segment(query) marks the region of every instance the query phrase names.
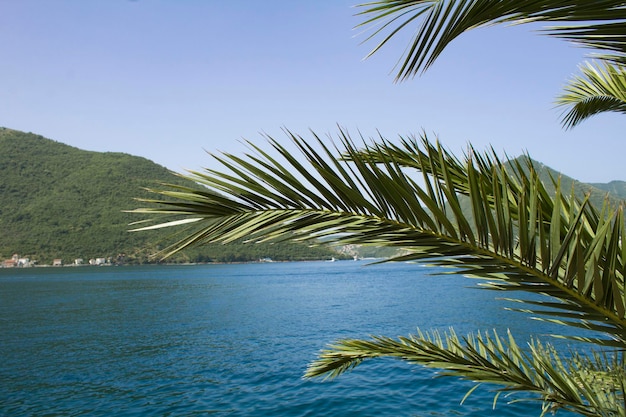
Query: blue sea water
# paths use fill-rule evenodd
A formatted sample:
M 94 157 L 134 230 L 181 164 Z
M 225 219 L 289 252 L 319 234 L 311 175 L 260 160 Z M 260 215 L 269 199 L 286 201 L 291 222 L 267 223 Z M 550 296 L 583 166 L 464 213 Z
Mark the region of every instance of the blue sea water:
M 391 359 L 371 360 L 333 381 L 302 379 L 306 366 L 326 344 L 341 338 L 375 335 L 398 336 L 415 332 L 417 328 L 447 330 L 452 324 L 460 335 L 474 330 L 511 329 L 520 343 L 531 335 L 550 332 L 548 325 L 529 320 L 527 316 L 502 310 L 506 303 L 495 300 L 495 293 L 475 289 L 475 281 L 458 276 L 432 276 L 433 269 L 414 264 L 387 264 L 366 266 L 365 262 L 342 261 L 334 262 L 275 263 L 228 265 L 0 269 L 0 416 L 13 416 L 467 416 L 529 416 L 541 414 L 539 403 L 510 404 L 502 397 L 493 411 L 490 387 L 479 387 L 462 405 L 458 404 L 472 384 L 453 378 L 434 378 L 434 371 Z

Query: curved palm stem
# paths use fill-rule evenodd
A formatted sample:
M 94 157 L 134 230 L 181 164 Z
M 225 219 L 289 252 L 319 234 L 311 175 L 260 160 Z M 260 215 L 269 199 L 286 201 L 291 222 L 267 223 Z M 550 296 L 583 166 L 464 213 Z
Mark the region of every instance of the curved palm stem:
M 550 345 L 543 345 L 537 341 L 530 343 L 528 353 L 518 346 L 511 334 L 504 338 L 498 336 L 496 332 L 466 336 L 460 339 L 453 330 L 442 335 L 436 331 L 424 332 L 418 330 L 417 335 L 395 339 L 384 337 L 374 337 L 369 340 L 346 339 L 336 342 L 321 352 L 318 358 L 308 366 L 305 378 L 320 377 L 333 378 L 353 368 L 369 358 L 391 357 L 440 370 L 440 375 L 460 377 L 481 384 L 486 383 L 498 386 L 496 400 L 500 393 L 526 392 L 536 395 L 513 401 L 542 401 L 544 413 L 564 409 L 588 416 L 624 416 L 624 388 L 626 376 L 622 357 L 607 358 L 597 354 L 592 358 L 576 355 L 568 359 L 561 358 Z M 476 386 L 465 395 L 470 395 Z
M 624 284 L 626 249 L 621 243 L 624 229 L 621 207 L 614 211 L 609 205 L 599 213 L 585 201 L 563 195 L 558 185 L 555 197 L 551 197 L 531 165 L 516 161 L 504 165 L 494 154 L 481 155 L 472 148 L 464 160 L 458 160 L 437 144 L 432 144 L 424 136 L 421 141 L 404 139 L 404 148 L 391 145 L 384 140 L 358 149 L 345 131 L 340 131 L 340 138 L 345 150 L 339 155 L 315 136 L 316 143 L 287 132 L 306 161 L 302 162 L 270 137 L 270 143 L 281 161 L 251 143 L 253 152 L 242 158 L 230 155 L 216 156 L 228 171 L 191 172 L 189 178 L 206 187 L 203 191 L 173 186 L 157 192 L 170 200 L 143 200 L 154 206 L 133 210 L 138 213 L 165 216 L 165 222 L 137 230 L 177 225 L 185 218 L 190 234 L 161 254 L 166 255 L 188 246 L 210 242 L 226 243 L 241 239 L 252 242 L 289 240 L 310 241 L 324 237 L 327 243 L 376 245 L 404 248 L 406 252 L 395 260 L 418 260 L 457 268 L 460 272 L 488 280 L 485 287 L 502 291 L 523 291 L 556 297 L 559 301 L 534 312 L 557 322 L 600 332 L 610 338 L 587 338 L 592 342 L 607 346 L 626 347 L 626 329 Z M 410 174 L 412 168 L 422 173 L 422 185 Z M 470 210 L 464 210 L 464 201 L 468 202 Z
M 566 128 L 570 128 L 593 115 L 608 111 L 626 113 L 626 66 L 608 64 L 600 65 L 587 64 L 581 68 L 582 75 L 573 78 L 565 88 L 565 92 L 557 99 L 557 105 L 570 109 L 562 117 L 562 123 Z
M 401 81 L 415 76 L 429 67 L 452 41 L 466 31 L 480 27 L 504 23 L 515 24 L 534 22 L 565 22 L 571 26 L 555 26 L 545 29 L 548 35 L 559 37 L 584 46 L 606 52 L 598 58 L 626 64 L 626 2 L 611 0 L 598 0 L 591 2 L 577 2 L 561 0 L 542 1 L 537 0 L 382 0 L 365 3 L 358 6 L 363 9 L 358 15 L 371 16 L 358 26 L 380 25 L 367 40 L 382 35 L 382 39 L 368 56 L 377 52 L 403 29 L 413 27 L 416 23 L 420 23 L 411 42 L 399 62 L 396 80 Z

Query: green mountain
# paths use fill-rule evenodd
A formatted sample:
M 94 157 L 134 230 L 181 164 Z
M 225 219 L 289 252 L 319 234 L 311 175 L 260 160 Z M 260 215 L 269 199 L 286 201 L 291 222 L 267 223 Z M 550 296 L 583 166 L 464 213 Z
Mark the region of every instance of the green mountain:
M 73 263 L 75 259 L 105 258 L 115 262 L 146 262 L 152 254 L 171 241 L 170 232 L 165 230 L 134 233 L 128 232 L 130 222 L 141 220 L 136 214 L 122 212 L 139 206 L 134 197 L 155 197 L 143 189 L 163 182 L 189 184 L 163 167 L 143 158 L 122 153 L 107 153 L 84 151 L 37 135 L 0 127 L 0 262 L 15 254 L 35 260 L 40 264 L 51 264 L 54 259 L 62 259 L 64 264 Z M 206 262 L 242 262 L 268 258 L 280 260 L 327 259 L 338 254 L 325 248 L 313 248 L 291 244 L 268 245 L 210 245 L 185 252 L 172 260 L 177 261 Z
M 140 220 L 138 216 L 122 211 L 138 207 L 135 198 L 155 197 L 143 189 L 164 182 L 190 185 L 163 167 L 143 158 L 122 153 L 108 153 L 84 151 L 37 135 L 0 127 L 0 262 L 14 254 L 36 260 L 41 264 L 51 264 L 54 259 L 62 259 L 64 264 L 71 263 L 76 259 L 106 258 L 113 262 L 142 263 L 151 260 L 150 256 L 173 240 L 167 230 L 128 233 L 129 223 Z M 277 260 L 298 260 L 325 259 L 358 256 L 388 257 L 391 253 L 374 248 L 338 248 L 341 254 L 327 248 L 283 243 L 248 245 L 209 245 L 185 251 L 169 261 L 202 262 L 246 262 L 266 258 Z M 572 189 L 580 196 L 589 193 L 594 204 L 600 206 L 607 196 L 613 204 L 618 204 L 626 198 L 626 181 L 613 181 L 607 184 L 585 184 L 534 161 L 535 166 L 546 184 L 559 177 L 564 191 Z

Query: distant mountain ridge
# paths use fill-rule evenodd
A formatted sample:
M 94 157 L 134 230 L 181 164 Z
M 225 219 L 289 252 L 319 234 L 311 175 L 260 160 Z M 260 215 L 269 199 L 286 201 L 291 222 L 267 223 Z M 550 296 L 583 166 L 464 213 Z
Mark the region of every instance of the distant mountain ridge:
M 601 183 L 590 183 L 591 186 L 604 191 L 614 196 L 623 200 L 626 200 L 626 181 L 615 180 L 605 184 Z
M 533 165 L 544 184 L 548 184 L 548 190 L 554 190 L 552 184 L 553 180 L 559 180 L 561 184 L 561 189 L 565 194 L 573 190 L 577 196 L 581 198 L 588 194 L 591 202 L 596 207 L 600 208 L 607 197 L 612 205 L 616 206 L 626 200 L 626 182 L 617 180 L 606 183 L 587 183 L 581 182 L 549 167 L 540 162 L 533 160 Z
M 38 135 L 0 127 L 0 263 L 14 254 L 36 260 L 41 264 L 52 264 L 53 259 L 62 259 L 63 264 L 73 263 L 75 259 L 106 259 L 112 262 L 144 262 L 168 241 L 171 231 L 155 231 L 128 233 L 129 223 L 140 220 L 139 216 L 124 212 L 139 205 L 134 198 L 152 198 L 156 196 L 143 189 L 160 183 L 193 184 L 175 175 L 167 169 L 145 158 L 122 153 L 85 151 Z M 304 245 L 277 244 L 273 245 L 212 245 L 187 251 L 173 260 L 182 261 L 207 261 L 230 262 L 257 260 L 261 258 L 272 258 L 277 260 L 327 259 L 338 254 L 325 248 L 309 248 Z

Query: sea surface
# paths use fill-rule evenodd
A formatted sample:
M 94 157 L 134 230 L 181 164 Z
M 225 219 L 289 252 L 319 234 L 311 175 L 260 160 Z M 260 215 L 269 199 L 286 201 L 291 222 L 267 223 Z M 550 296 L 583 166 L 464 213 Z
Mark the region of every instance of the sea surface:
M 492 389 L 481 386 L 461 405 L 461 400 L 473 384 L 454 378 L 434 378 L 436 372 L 392 359 L 370 360 L 332 381 L 302 379 L 306 366 L 323 347 L 340 338 L 365 338 L 371 335 L 400 336 L 415 332 L 417 328 L 446 330 L 452 325 L 460 335 L 474 330 L 511 329 L 521 345 L 531 336 L 551 332 L 555 328 L 530 320 L 526 315 L 503 310 L 508 303 L 496 300 L 493 292 L 476 289 L 476 281 L 458 276 L 434 276 L 435 269 L 411 263 L 369 265 L 364 261 L 319 262 L 212 265 L 0 269 L 0 416 L 448 416 L 539 416 L 539 403 L 507 404 L 508 398 L 500 397 L 494 411 Z

